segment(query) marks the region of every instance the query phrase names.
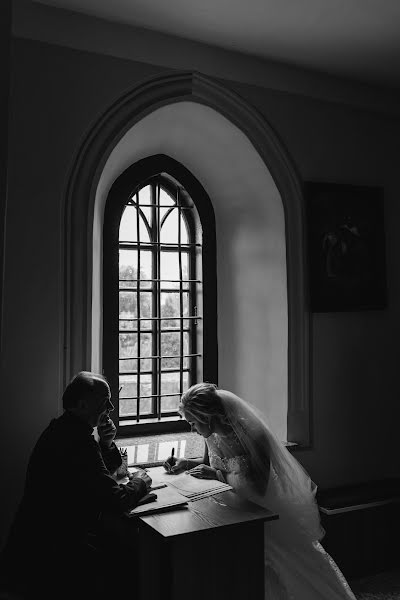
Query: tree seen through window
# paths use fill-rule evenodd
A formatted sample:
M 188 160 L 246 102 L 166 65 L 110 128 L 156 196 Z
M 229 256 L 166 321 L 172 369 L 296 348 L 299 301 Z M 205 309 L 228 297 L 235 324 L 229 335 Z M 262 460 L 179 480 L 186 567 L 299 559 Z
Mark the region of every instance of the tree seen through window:
M 193 383 L 199 356 L 196 350 L 196 326 L 200 317 L 197 313 L 196 302 L 197 287 L 199 283 L 196 272 L 196 246 L 192 224 L 194 207 L 184 190 L 159 176 L 141 186 L 125 205 L 119 227 L 119 382 L 120 388 L 119 419 L 130 418 L 164 417 L 175 415 L 181 394 Z

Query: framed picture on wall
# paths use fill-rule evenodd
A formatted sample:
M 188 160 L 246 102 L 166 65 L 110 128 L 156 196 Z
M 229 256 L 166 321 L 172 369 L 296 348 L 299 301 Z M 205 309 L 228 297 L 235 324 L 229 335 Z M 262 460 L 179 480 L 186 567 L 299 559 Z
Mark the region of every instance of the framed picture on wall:
M 318 312 L 353 311 L 383 309 L 387 302 L 384 223 L 384 199 L 383 188 L 375 187 L 313 182 L 306 182 L 304 191 L 307 225 L 310 294 L 311 311 Z

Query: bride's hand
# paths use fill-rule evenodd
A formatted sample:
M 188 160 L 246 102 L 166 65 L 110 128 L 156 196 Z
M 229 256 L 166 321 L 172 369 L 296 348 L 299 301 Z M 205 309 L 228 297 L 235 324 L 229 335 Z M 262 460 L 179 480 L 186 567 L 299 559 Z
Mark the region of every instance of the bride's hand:
M 187 471 L 187 473 L 197 478 L 212 479 L 218 479 L 216 469 L 204 464 L 201 464 Z
M 175 474 L 182 473 L 187 467 L 188 462 L 187 459 L 182 458 L 176 459 L 172 459 L 176 462 L 171 463 L 170 460 L 172 457 L 169 457 L 163 464 L 164 469 L 170 474 Z

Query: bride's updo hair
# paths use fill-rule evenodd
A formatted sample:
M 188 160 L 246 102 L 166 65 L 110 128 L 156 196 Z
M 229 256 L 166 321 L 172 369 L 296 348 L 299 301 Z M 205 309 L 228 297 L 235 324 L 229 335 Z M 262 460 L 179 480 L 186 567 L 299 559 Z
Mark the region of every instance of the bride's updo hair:
M 227 418 L 215 384 L 206 382 L 202 382 L 192 386 L 182 395 L 178 411 L 184 417 L 186 412 L 190 412 L 198 421 L 205 424 L 209 424 L 211 419 L 216 418 L 222 424 L 227 424 Z

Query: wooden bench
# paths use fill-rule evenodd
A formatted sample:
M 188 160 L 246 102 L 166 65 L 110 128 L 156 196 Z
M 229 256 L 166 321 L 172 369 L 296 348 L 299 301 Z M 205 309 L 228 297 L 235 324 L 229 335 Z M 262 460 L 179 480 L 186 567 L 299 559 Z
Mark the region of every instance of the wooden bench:
M 381 571 L 398 565 L 398 543 L 400 531 L 400 478 L 393 478 L 328 489 L 318 490 L 317 499 L 321 516 L 321 523 L 327 533 L 322 542 L 324 547 L 337 563 L 346 577 L 360 576 Z

